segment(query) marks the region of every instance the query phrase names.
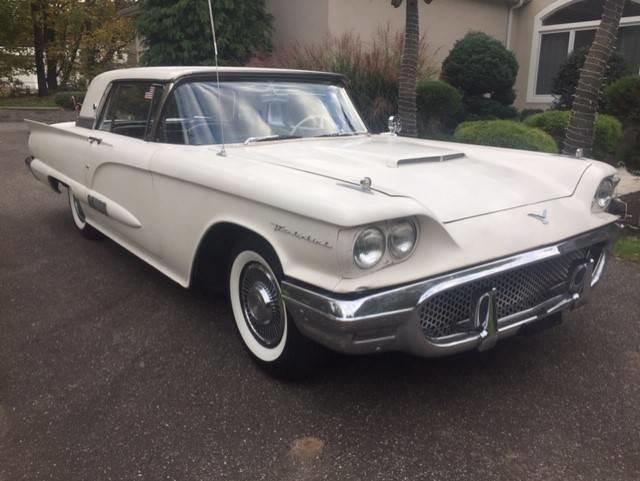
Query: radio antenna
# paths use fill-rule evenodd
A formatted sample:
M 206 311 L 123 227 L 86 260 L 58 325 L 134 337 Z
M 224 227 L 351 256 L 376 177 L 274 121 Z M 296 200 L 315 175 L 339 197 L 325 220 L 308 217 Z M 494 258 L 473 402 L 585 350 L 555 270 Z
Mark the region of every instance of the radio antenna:
M 208 4 L 211 27 L 214 50 L 215 66 L 216 77 L 217 87 L 220 103 L 220 111 L 223 112 L 223 105 L 221 92 L 220 87 L 219 71 L 218 60 L 218 52 L 216 36 L 214 22 L 213 10 L 212 5 L 212 0 L 208 0 Z M 221 149 L 217 155 L 222 156 L 226 156 L 225 142 L 224 135 L 224 119 L 220 117 L 221 142 L 222 140 Z

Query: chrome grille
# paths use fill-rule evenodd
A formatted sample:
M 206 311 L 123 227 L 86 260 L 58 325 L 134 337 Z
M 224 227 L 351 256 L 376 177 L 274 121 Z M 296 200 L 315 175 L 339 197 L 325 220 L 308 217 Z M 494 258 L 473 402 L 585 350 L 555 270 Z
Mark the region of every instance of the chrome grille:
M 498 318 L 500 319 L 525 310 L 533 308 L 555 295 L 565 292 L 571 266 L 574 261 L 585 259 L 589 256 L 589 249 L 583 249 L 543 261 L 528 265 L 455 287 L 437 294 L 419 305 L 418 313 L 421 327 L 425 336 L 432 339 L 442 337 L 459 332 L 467 331 L 471 328 L 469 322 L 473 301 L 477 295 L 496 287 Z

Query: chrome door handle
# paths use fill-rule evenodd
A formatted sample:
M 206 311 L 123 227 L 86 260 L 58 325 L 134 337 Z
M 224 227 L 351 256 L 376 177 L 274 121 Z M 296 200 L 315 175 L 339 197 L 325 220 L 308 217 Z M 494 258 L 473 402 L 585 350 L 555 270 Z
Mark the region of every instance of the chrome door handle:
M 102 139 L 97 137 L 91 136 L 90 135 L 87 139 L 89 143 L 93 144 L 94 142 L 98 144 L 102 143 Z

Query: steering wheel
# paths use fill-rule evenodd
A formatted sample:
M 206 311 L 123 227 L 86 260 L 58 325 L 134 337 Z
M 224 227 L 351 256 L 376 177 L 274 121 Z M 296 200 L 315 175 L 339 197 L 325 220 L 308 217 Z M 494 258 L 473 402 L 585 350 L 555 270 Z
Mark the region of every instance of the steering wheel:
M 295 135 L 298 129 L 304 124 L 312 120 L 319 120 L 320 126 L 317 128 L 327 129 L 328 131 L 329 125 L 329 120 L 326 116 L 316 115 L 309 115 L 296 124 L 291 130 L 289 134 L 291 135 Z

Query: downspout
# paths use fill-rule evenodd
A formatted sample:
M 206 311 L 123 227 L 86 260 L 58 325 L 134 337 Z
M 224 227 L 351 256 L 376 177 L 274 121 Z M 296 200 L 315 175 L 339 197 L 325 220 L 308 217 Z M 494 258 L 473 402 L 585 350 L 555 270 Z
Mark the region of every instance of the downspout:
M 506 40 L 505 45 L 507 49 L 511 48 L 512 31 L 514 11 L 521 8 L 531 0 L 517 0 L 509 9 L 507 21 L 507 29 Z

